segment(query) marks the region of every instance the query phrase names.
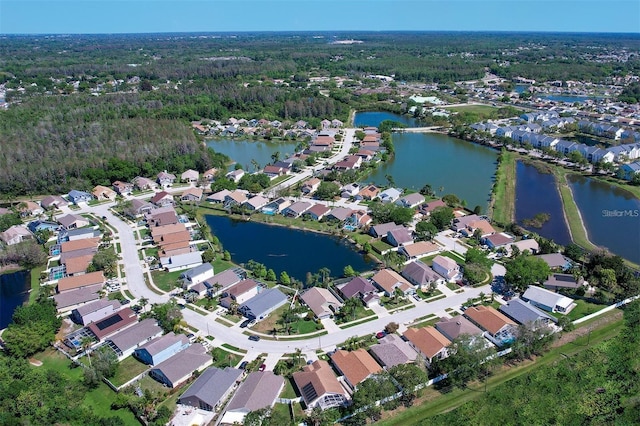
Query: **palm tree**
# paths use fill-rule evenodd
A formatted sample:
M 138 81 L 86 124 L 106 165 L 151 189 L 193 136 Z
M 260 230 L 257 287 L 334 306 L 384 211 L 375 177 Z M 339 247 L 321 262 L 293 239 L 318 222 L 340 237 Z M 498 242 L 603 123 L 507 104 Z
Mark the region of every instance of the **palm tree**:
M 280 153 L 279 151 L 275 151 L 271 156 L 271 158 L 274 164 L 280 160 Z
M 324 267 L 319 270 L 319 274 L 321 275 L 322 279 L 322 284 L 325 285 L 326 285 L 331 272 L 329 268 Z
M 81 346 L 83 350 L 86 354 L 88 358 L 89 363 L 89 367 L 91 367 L 90 351 L 89 350 L 93 342 L 93 341 L 90 337 L 86 336 L 81 339 Z

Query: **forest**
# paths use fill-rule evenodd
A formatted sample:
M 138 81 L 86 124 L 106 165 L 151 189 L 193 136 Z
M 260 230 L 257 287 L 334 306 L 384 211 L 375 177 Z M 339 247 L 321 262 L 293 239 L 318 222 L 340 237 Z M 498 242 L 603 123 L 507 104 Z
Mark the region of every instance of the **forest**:
M 637 35 L 442 33 L 246 33 L 238 34 L 175 34 L 46 36 L 8 36 L 0 39 L 0 95 L 10 106 L 0 111 L 0 193 L 11 196 L 65 192 L 73 188 L 84 189 L 108 178 L 100 175 L 112 160 L 131 161 L 139 174 L 150 175 L 164 169 L 178 173 L 188 166 L 202 171 L 214 163 L 214 156 L 201 147 L 188 122 L 202 119 L 226 121 L 229 117 L 278 119 L 290 123 L 302 119 L 314 124 L 325 118 L 347 122 L 350 110 L 367 108 L 400 109 L 398 93 L 372 93 L 381 83 L 370 75 L 394 75 L 396 89 L 406 82 L 435 83 L 450 86 L 453 82 L 481 78 L 488 70 L 506 79 L 518 76 L 540 80 L 568 79 L 601 82 L 640 71 L 640 58 L 634 54 L 640 44 Z M 334 40 L 354 39 L 362 43 L 335 45 Z M 342 87 L 329 77 L 343 78 Z

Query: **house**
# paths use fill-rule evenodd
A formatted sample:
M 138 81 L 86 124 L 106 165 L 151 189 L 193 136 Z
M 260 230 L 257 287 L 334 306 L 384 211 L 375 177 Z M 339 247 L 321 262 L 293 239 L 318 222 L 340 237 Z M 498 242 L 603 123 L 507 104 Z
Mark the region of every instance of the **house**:
M 138 176 L 133 179 L 133 183 L 135 187 L 142 191 L 150 190 L 154 190 L 159 186 L 156 182 L 151 179 L 144 177 Z
M 329 120 L 325 119 L 321 121 L 321 125 L 322 129 L 326 129 L 331 127 L 331 122 Z
M 335 314 L 342 307 L 342 303 L 327 289 L 319 287 L 312 287 L 300 295 L 300 299 L 304 304 L 310 308 L 318 319 L 322 319 L 329 318 Z
M 157 365 L 149 371 L 149 376 L 171 388 L 177 387 L 191 377 L 194 372 L 204 369 L 212 363 L 212 359 L 204 346 L 199 343 L 196 343 L 181 351 Z M 181 397 L 180 402 L 187 405 L 193 405 L 189 403 L 199 398 L 191 399 L 193 392 L 190 392 L 191 388 L 196 386 L 196 390 L 200 385 L 195 385 L 201 380 L 206 381 L 207 376 L 204 372 Z
M 488 236 L 483 239 L 484 244 L 486 244 L 491 250 L 506 247 L 510 245 L 514 242 L 515 238 L 514 237 L 504 233 L 493 234 Z
M 138 322 L 138 318 L 135 312 L 129 308 L 125 307 L 117 312 L 98 321 L 89 324 L 86 328 L 98 341 L 104 341 L 118 332 L 132 326 Z
M 231 180 L 237 184 L 240 180 L 245 174 L 244 170 L 240 169 L 238 169 L 227 173 L 225 176 L 230 180 Z
M 353 213 L 353 210 L 348 208 L 342 207 L 338 207 L 331 209 L 331 210 L 327 215 L 327 219 L 331 220 L 335 220 L 339 222 L 343 222 L 347 220 Z
M 347 283 L 338 286 L 338 288 L 346 300 L 350 298 L 355 297 L 362 299 L 369 295 L 376 294 L 377 292 L 376 287 L 367 280 L 359 276 L 354 278 Z
M 132 183 L 124 182 L 120 181 L 116 181 L 112 183 L 113 190 L 118 194 L 123 196 L 125 195 L 129 195 L 133 192 L 134 186 Z
M 281 197 L 271 202 L 262 208 L 262 213 L 269 215 L 277 214 L 282 212 L 291 205 L 291 201 L 287 199 Z
M 160 262 L 163 269 L 165 269 L 169 272 L 192 268 L 201 264 L 202 264 L 202 259 L 201 252 L 197 251 L 196 252 L 192 252 L 165 257 L 160 258 Z
M 576 289 L 585 285 L 585 280 L 581 277 L 576 278 L 572 274 L 552 273 L 548 278 L 543 284 L 543 288 L 556 292 L 560 289 Z
M 247 193 L 241 190 L 235 190 L 226 195 L 224 202 L 224 206 L 227 208 L 234 206 L 240 206 L 248 200 Z
M 362 164 L 362 158 L 356 155 L 349 155 L 343 160 L 336 162 L 333 167 L 336 170 L 352 170 L 360 168 Z
M 71 229 L 82 228 L 90 225 L 89 220 L 80 215 L 72 214 L 68 214 L 63 216 L 62 216 L 57 219 L 60 224 L 66 229 Z
M 387 235 L 389 231 L 401 228 L 403 226 L 398 225 L 393 222 L 389 222 L 387 223 L 375 225 L 369 229 L 369 233 L 376 238 L 379 238 Z
M 512 299 L 505 305 L 500 306 L 499 311 L 501 312 L 513 320 L 521 324 L 529 324 L 535 326 L 542 324 L 548 324 L 558 322 L 555 318 L 547 314 L 543 311 L 537 308 L 531 304 L 526 302 L 521 299 Z
M 465 335 L 481 337 L 483 335 L 483 331 L 466 318 L 463 316 L 456 316 L 451 318 L 441 318 L 435 325 L 436 329 L 448 339 L 452 341 L 462 335 Z
M 398 189 L 394 188 L 389 188 L 379 193 L 378 197 L 382 202 L 383 203 L 392 203 L 396 201 L 402 194 L 402 191 Z
M 67 206 L 68 202 L 62 197 L 57 195 L 50 195 L 43 198 L 40 203 L 43 208 L 49 210 L 54 209 L 58 209 L 61 207 Z
M 57 289 L 58 293 L 60 293 L 71 290 L 97 285 L 104 285 L 105 279 L 102 271 L 97 271 L 86 274 L 62 278 L 58 281 L 57 285 Z
M 379 196 L 378 195 L 380 191 L 380 189 L 374 185 L 369 185 L 361 189 L 359 193 L 357 194 L 356 199 L 367 200 L 372 200 Z
M 331 119 L 331 127 L 334 128 L 340 128 L 344 126 L 344 123 L 341 121 L 337 119 L 333 119 L 332 121 Z
M 358 385 L 368 378 L 382 371 L 381 367 L 369 353 L 365 349 L 361 348 L 354 351 L 336 350 L 331 356 L 331 362 L 340 374 L 343 375 L 348 385 L 355 390 Z
M 100 185 L 98 185 L 93 188 L 92 194 L 94 198 L 100 201 L 106 201 L 104 200 L 113 201 L 116 199 L 117 193 L 110 188 Z
M 355 227 L 360 228 L 367 226 L 371 223 L 373 219 L 363 210 L 356 210 L 350 216 L 345 223 L 348 225 Z
M 162 207 L 173 206 L 175 203 L 172 195 L 165 191 L 161 191 L 157 193 L 150 199 L 150 202 L 154 204 L 159 207 Z
M 239 387 L 226 407 L 226 412 L 221 421 L 222 424 L 242 424 L 246 415 L 251 412 L 263 409 L 269 409 L 273 407 L 278 397 L 284 388 L 285 382 L 284 378 L 275 374 L 270 371 L 255 371 L 248 374 L 246 379 Z M 226 388 L 232 389 L 234 386 L 228 385 L 221 380 L 216 380 L 222 390 Z M 226 395 L 219 399 L 224 402 Z
M 232 301 L 238 304 L 241 304 L 259 294 L 263 287 L 258 283 L 252 279 L 245 279 L 230 287 L 222 292 L 220 300 L 221 305 L 226 308 L 230 308 Z
M 87 192 L 75 190 L 71 190 L 68 194 L 68 199 L 69 199 L 71 203 L 78 205 L 80 203 L 86 203 L 93 200 L 93 195 Z
M 107 343 L 115 352 L 119 361 L 131 355 L 137 347 L 146 343 L 162 335 L 163 331 L 161 327 L 157 324 L 156 320 L 151 318 L 147 318 L 119 332 L 107 339 Z
M 407 340 L 409 345 L 425 358 L 427 365 L 430 365 L 435 358 L 443 359 L 448 356 L 447 348 L 452 342 L 439 332 L 434 327 L 428 326 L 429 327 L 415 328 L 408 328 L 403 335 Z
M 437 244 L 427 241 L 420 241 L 415 243 L 407 245 L 402 246 L 399 251 L 406 256 L 408 260 L 414 260 L 423 257 L 434 255 L 440 252 L 440 248 Z
M 367 149 L 359 149 L 355 155 L 356 155 L 361 158 L 363 162 L 367 162 L 372 160 L 373 159 L 375 155 L 375 151 Z
M 624 164 L 620 167 L 618 171 L 618 175 L 624 179 L 630 181 L 640 174 L 640 161 L 638 161 L 628 164 Z
M 194 183 L 198 182 L 199 178 L 199 172 L 195 170 L 191 169 L 187 170 L 181 174 L 181 181 L 183 182 Z
M 52 297 L 56 304 L 57 313 L 62 314 L 82 306 L 87 303 L 99 300 L 101 296 L 99 293 L 102 288 L 102 284 L 98 284 L 91 286 L 83 287 L 78 289 L 66 291 L 62 293 L 56 294 Z
M 308 409 L 312 409 L 318 407 L 323 410 L 326 409 L 345 406 L 349 399 L 349 394 L 343 387 L 337 379 L 332 369 L 326 360 L 316 360 L 312 364 L 304 366 L 302 371 L 293 373 L 292 378 Z
M 203 194 L 203 189 L 201 188 L 195 187 L 191 187 L 187 189 L 181 194 L 180 200 L 184 202 L 200 202 L 202 198 Z
M 131 214 L 135 217 L 138 217 L 145 214 L 150 213 L 155 207 L 154 205 L 148 202 L 134 198 L 131 201 L 131 208 L 126 213 Z
M 460 277 L 460 269 L 457 263 L 453 259 L 443 256 L 439 255 L 434 258 L 432 262 L 432 266 L 433 270 L 442 276 L 449 281 L 454 281 Z
M 239 312 L 243 314 L 246 318 L 256 320 L 261 320 L 268 316 L 270 313 L 286 303 L 288 299 L 286 295 L 276 288 L 272 288 L 258 294 L 245 302 L 239 307 Z
M 407 208 L 413 208 L 419 205 L 425 201 L 425 199 L 423 195 L 419 193 L 412 193 L 401 197 L 394 202 L 396 205 Z
M 71 319 L 78 324 L 87 326 L 90 323 L 98 321 L 117 312 L 123 305 L 117 300 L 100 299 L 72 310 Z
M 244 206 L 250 211 L 258 211 L 263 207 L 269 203 L 269 199 L 264 197 L 260 195 L 257 195 L 253 197 L 244 202 L 243 206 Z
M 377 344 L 371 346 L 369 350 L 374 359 L 384 368 L 387 370 L 397 365 L 405 364 L 415 362 L 418 354 L 414 349 L 397 334 L 389 334 L 381 339 L 379 339 Z
M 495 233 L 496 231 L 488 221 L 484 219 L 478 219 L 480 220 L 475 220 L 468 223 L 467 224 L 466 228 L 461 230 L 461 233 L 467 236 L 473 236 L 477 230 L 482 238 L 487 237 Z
M 320 179 L 314 177 L 314 178 L 309 179 L 302 184 L 301 190 L 303 193 L 308 195 L 314 193 L 319 187 L 321 183 Z
M 298 201 L 285 208 L 282 212 L 282 214 L 288 217 L 296 218 L 299 217 L 312 207 L 311 203 L 304 201 Z
M 536 286 L 530 285 L 521 297 L 524 300 L 529 302 L 539 308 L 549 312 L 557 312 L 563 314 L 567 314 L 576 306 L 573 299 L 567 297 L 549 290 Z
M 0 234 L 0 239 L 7 245 L 13 245 L 18 244 L 24 241 L 33 239 L 34 235 L 25 227 L 22 225 L 14 225 L 9 228 Z
M 211 278 L 214 276 L 214 270 L 213 266 L 209 263 L 204 263 L 200 265 L 190 269 L 179 276 L 187 286 L 193 284 L 199 283 Z
M 428 216 L 437 208 L 447 207 L 446 203 L 445 203 L 441 200 L 440 199 L 429 202 L 420 205 L 417 211 L 425 216 Z
M 372 283 L 384 291 L 386 296 L 393 296 L 398 288 L 405 295 L 413 290 L 413 287 L 409 284 L 410 283 L 392 269 L 383 269 L 375 274 L 372 278 Z
M 179 352 L 189 347 L 190 343 L 188 338 L 183 334 L 179 334 L 177 335 L 170 331 L 168 334 L 154 338 L 134 350 L 134 356 L 143 363 L 149 365 L 157 365 Z
M 176 179 L 176 176 L 170 173 L 169 174 L 166 170 L 159 173 L 158 172 L 157 179 L 157 183 L 158 183 L 160 187 L 165 188 L 169 187 L 173 185 Z
M 531 254 L 536 254 L 539 250 L 539 245 L 537 241 L 532 238 L 527 239 L 523 239 L 519 241 L 513 243 L 509 245 L 507 249 L 509 253 L 513 252 L 514 248 L 517 248 L 520 253 L 524 253 L 527 252 Z
M 478 215 L 473 214 L 467 215 L 460 217 L 454 219 L 452 224 L 451 229 L 457 232 L 462 232 L 466 230 L 471 223 L 475 223 L 478 221 L 482 220 Z
M 224 189 L 208 196 L 207 195 L 206 201 L 208 201 L 214 203 L 223 203 L 228 195 L 232 192 L 226 189 Z
M 210 182 L 214 180 L 218 172 L 218 169 L 216 168 L 211 168 L 203 173 L 203 177 L 206 181 Z
M 344 198 L 349 198 L 354 196 L 357 195 L 360 190 L 360 185 L 357 183 L 351 183 L 346 185 L 341 188 L 341 197 Z
M 422 262 L 418 261 L 414 261 L 406 265 L 401 274 L 408 282 L 423 290 L 428 290 L 432 283 L 440 284 L 444 284 L 444 279 L 430 267 Z
M 492 307 L 480 305 L 467 308 L 464 312 L 464 316 L 468 318 L 472 322 L 486 332 L 486 337 L 498 346 L 511 342 L 515 339 L 515 322 L 510 319 Z
M 413 238 L 410 230 L 404 227 L 400 227 L 395 229 L 388 231 L 386 236 L 387 242 L 395 247 L 402 247 L 407 246 L 413 244 Z
M 87 228 L 64 230 L 60 231 L 58 238 L 58 242 L 73 241 L 83 239 L 87 239 L 99 237 L 101 236 L 101 232 L 92 228 Z
M 534 256 L 544 261 L 552 270 L 561 270 L 566 271 L 572 267 L 572 262 L 570 259 L 559 253 L 551 253 L 549 254 L 545 254 Z
M 216 274 L 211 278 L 206 280 L 205 282 L 211 290 L 210 291 L 212 297 L 227 289 L 233 285 L 238 283 L 246 276 L 240 276 L 234 269 L 229 269 L 217 274 Z
M 314 204 L 310 209 L 305 212 L 305 215 L 307 215 L 313 219 L 316 220 L 321 220 L 325 215 L 331 211 L 332 210 L 328 207 L 322 204 Z
M 44 210 L 42 206 L 36 202 L 32 201 L 26 201 L 18 204 L 18 208 L 21 217 L 32 216 L 38 216 L 44 213 Z

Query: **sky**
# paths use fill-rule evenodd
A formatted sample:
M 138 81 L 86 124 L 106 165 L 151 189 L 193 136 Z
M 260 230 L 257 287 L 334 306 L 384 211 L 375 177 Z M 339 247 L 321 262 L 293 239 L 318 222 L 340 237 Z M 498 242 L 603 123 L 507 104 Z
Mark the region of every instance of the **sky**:
M 640 0 L 68 0 L 0 0 L 0 34 L 63 34 L 193 32 L 301 31 L 530 31 L 553 32 L 613 32 L 640 33 Z

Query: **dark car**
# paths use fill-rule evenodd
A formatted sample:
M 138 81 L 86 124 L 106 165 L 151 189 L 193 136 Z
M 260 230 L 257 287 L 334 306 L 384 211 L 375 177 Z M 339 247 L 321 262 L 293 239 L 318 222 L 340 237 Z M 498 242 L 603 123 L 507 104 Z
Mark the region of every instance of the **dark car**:
M 385 331 L 381 331 L 377 333 L 376 336 L 377 339 L 380 339 L 385 337 L 387 333 Z
M 248 319 L 244 321 L 240 324 L 240 328 L 245 328 L 250 324 L 251 320 Z
M 255 335 L 251 335 L 250 337 L 249 335 L 249 340 L 254 341 L 258 341 L 260 340 L 260 336 Z
M 265 371 L 266 368 L 266 364 L 261 364 L 259 368 L 260 373 L 261 372 Z
M 247 361 L 243 361 L 240 365 L 239 368 L 241 369 L 245 369 L 248 363 Z

